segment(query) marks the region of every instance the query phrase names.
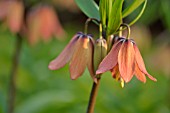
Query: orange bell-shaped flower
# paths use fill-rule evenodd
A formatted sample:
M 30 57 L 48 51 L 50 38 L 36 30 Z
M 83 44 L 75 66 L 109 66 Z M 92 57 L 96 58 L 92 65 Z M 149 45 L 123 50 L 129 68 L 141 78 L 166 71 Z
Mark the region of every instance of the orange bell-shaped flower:
M 4 20 L 7 24 L 7 25 L 9 28 L 11 32 L 16 33 L 20 31 L 21 31 L 21 30 L 23 23 L 24 7 L 23 3 L 20 1 L 15 0 L 9 1 L 5 0 L 7 1 L 0 1 L 0 20 Z
M 64 36 L 65 33 L 60 23 L 57 15 L 55 11 L 52 7 L 43 5 L 41 5 L 34 8 L 30 12 L 27 17 L 27 29 L 29 41 L 31 44 L 35 44 L 38 40 L 42 38 L 42 40 L 46 42 L 50 40 L 52 36 L 55 36 L 60 39 L 60 38 Z
M 100 64 L 98 69 L 96 72 L 96 74 L 100 74 L 105 72 L 107 71 L 111 71 L 114 78 L 117 78 L 122 80 L 126 82 L 129 82 L 132 78 L 134 74 L 140 81 L 141 81 L 145 83 L 146 82 L 146 78 L 145 75 L 149 77 L 151 80 L 156 81 L 156 79 L 149 74 L 146 70 L 145 65 L 139 50 L 135 42 L 131 39 L 119 38 L 118 40 L 113 46 L 111 50 L 108 54 L 103 60 Z
M 77 33 L 72 39 L 69 43 L 57 58 L 52 61 L 49 65 L 49 69 L 54 70 L 56 70 L 62 67 L 68 63 L 69 61 L 70 63 L 70 71 L 71 79 L 76 79 L 82 75 L 85 70 L 86 67 L 88 67 L 88 69 L 93 80 L 96 82 L 96 79 L 94 75 L 93 63 L 93 59 L 94 43 L 92 38 L 91 35 L 85 35 L 82 33 Z

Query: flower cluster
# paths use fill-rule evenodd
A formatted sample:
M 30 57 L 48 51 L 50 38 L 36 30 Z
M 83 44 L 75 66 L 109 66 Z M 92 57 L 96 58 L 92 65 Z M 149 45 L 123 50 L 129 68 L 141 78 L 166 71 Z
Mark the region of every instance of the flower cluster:
M 156 81 L 158 81 L 148 73 L 145 67 L 145 65 L 143 59 L 137 46 L 133 39 L 129 39 L 129 34 L 127 38 L 123 37 L 116 36 L 115 38 L 111 37 L 110 38 L 108 42 L 102 37 L 104 36 L 100 36 L 100 39 L 97 39 L 95 44 L 91 35 L 86 35 L 82 33 L 77 33 L 72 39 L 60 55 L 49 64 L 49 69 L 54 70 L 58 69 L 62 67 L 67 63 L 70 61 L 70 71 L 71 77 L 72 79 L 76 79 L 80 76 L 81 76 L 87 66 L 91 76 L 94 81 L 97 82 L 96 78 L 100 77 L 102 73 L 103 73 L 107 71 L 111 71 L 113 77 L 117 80 L 121 81 L 122 87 L 124 86 L 124 82 L 128 83 L 132 78 L 135 75 L 139 81 L 146 83 L 146 76 L 148 76 L 151 80 Z M 111 50 L 107 49 L 107 45 L 111 45 Z M 129 27 L 126 28 L 130 29 Z

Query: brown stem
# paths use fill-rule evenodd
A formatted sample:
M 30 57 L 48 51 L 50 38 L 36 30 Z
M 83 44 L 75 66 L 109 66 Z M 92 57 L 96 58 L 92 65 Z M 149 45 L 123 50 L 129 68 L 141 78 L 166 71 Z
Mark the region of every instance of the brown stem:
M 16 96 L 16 82 L 15 84 L 16 80 L 17 72 L 19 60 L 21 50 L 22 44 L 22 39 L 20 35 L 18 33 L 17 35 L 15 52 L 13 57 L 12 66 L 9 83 L 9 90 L 8 94 L 9 92 L 8 97 L 9 95 L 8 100 L 9 98 L 8 103 L 8 113 L 14 113 L 15 98 Z
M 97 81 L 97 83 L 94 82 L 92 88 L 89 101 L 87 111 L 86 113 L 93 113 L 94 111 L 95 104 L 96 102 L 96 98 L 97 96 L 100 83 L 100 78 L 98 78 Z

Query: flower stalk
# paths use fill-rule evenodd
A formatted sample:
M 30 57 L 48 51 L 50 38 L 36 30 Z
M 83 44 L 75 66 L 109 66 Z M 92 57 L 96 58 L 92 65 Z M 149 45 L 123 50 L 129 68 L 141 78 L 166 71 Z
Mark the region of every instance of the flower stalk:
M 9 95 L 8 100 L 9 98 L 8 103 L 8 113 L 14 113 L 15 104 L 16 94 L 16 82 L 17 72 L 19 61 L 21 51 L 22 45 L 22 36 L 21 38 L 20 34 L 17 34 L 16 46 L 15 51 L 13 58 L 12 68 L 11 71 L 9 84 L 9 88 L 8 97 Z
M 85 113 L 93 113 L 94 111 L 96 100 L 99 88 L 100 84 L 100 78 L 97 78 L 97 83 L 93 82 L 92 90 L 91 91 L 89 100 L 88 105 L 87 112 Z
M 93 21 L 98 24 L 100 23 L 100 21 L 94 18 L 88 18 L 85 23 L 84 32 L 84 34 L 87 34 L 88 30 L 88 26 L 91 21 Z
M 129 39 L 130 37 L 131 30 L 130 29 L 129 25 L 125 23 L 124 23 L 119 26 L 126 27 L 128 31 L 127 33 L 127 37 L 125 38 Z M 121 30 L 120 32 L 122 32 Z M 122 34 L 121 33 L 121 35 L 122 35 Z

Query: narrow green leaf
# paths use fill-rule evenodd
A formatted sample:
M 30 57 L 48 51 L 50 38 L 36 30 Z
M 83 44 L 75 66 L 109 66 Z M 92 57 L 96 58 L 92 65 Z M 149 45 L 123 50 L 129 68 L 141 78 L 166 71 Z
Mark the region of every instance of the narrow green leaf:
M 144 12 L 145 9 L 147 4 L 147 0 L 145 0 L 144 4 L 142 9 L 138 15 L 133 21 L 129 23 L 129 27 L 130 26 L 137 22 Z
M 102 25 L 104 28 L 105 29 L 106 28 L 108 19 L 111 12 L 112 4 L 114 0 L 100 0 L 99 7 L 100 16 L 102 24 Z
M 100 16 L 102 24 L 105 28 L 106 24 L 106 22 L 107 18 L 106 20 L 107 16 L 106 11 L 107 13 L 106 9 L 107 5 L 105 1 L 107 0 L 100 0 L 99 7 Z
M 114 1 L 112 5 L 111 13 L 109 14 L 108 23 L 107 31 L 107 35 L 110 35 L 114 33 L 115 31 L 116 33 L 116 31 L 119 27 L 122 21 L 122 7 L 124 0 L 114 0 Z
M 95 18 L 99 20 L 100 20 L 99 9 L 98 5 L 92 0 L 75 0 L 76 3 L 81 10 L 90 18 Z
M 122 12 L 123 18 L 124 18 L 130 14 L 140 6 L 145 0 L 134 0 L 132 4 L 127 7 L 123 12 L 123 14 Z

